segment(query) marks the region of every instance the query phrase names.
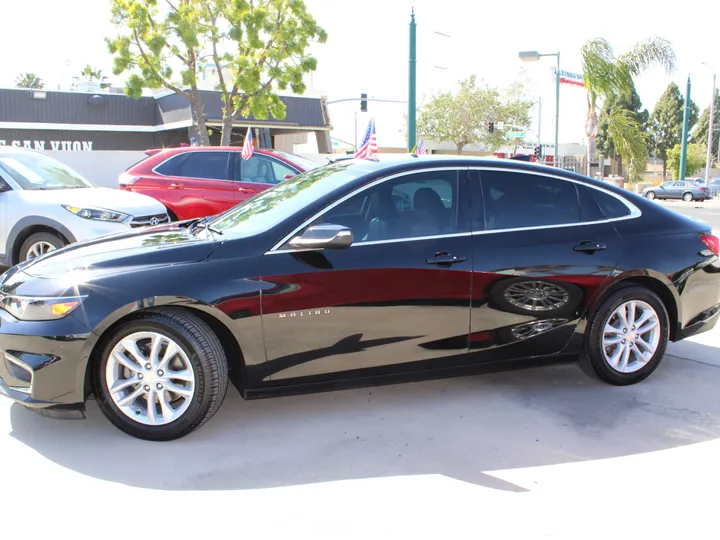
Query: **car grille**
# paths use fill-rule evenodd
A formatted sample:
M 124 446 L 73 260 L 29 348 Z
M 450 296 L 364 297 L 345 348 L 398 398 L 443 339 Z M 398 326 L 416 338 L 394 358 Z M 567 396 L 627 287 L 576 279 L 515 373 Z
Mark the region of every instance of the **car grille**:
M 130 226 L 134 228 L 150 226 L 158 225 L 170 222 L 170 220 L 167 214 L 155 214 L 157 215 L 140 216 L 132 218 L 134 219 L 130 222 Z

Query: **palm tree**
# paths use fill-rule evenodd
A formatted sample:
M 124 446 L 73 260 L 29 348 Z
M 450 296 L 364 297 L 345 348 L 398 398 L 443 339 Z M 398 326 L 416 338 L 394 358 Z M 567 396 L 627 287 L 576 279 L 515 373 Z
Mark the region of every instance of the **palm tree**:
M 36 74 L 28 72 L 17 76 L 15 81 L 16 87 L 20 88 L 33 89 L 44 89 L 44 84 L 40 78 Z
M 587 138 L 587 174 L 590 175 L 591 162 L 595 160 L 597 149 L 596 144 L 598 133 L 598 110 L 604 103 L 620 97 L 630 95 L 634 86 L 634 79 L 648 68 L 657 65 L 662 66 L 668 74 L 675 69 L 675 54 L 669 42 L 660 38 L 653 38 L 635 45 L 627 52 L 616 57 L 609 43 L 600 37 L 586 42 L 582 49 L 583 63 L 583 78 L 587 94 L 587 110 L 585 127 Z M 644 133 L 631 111 L 623 108 L 614 108 L 607 118 L 609 134 L 615 142 L 618 153 L 627 159 L 631 173 L 637 175 L 643 171 L 647 162 L 647 146 Z
M 107 76 L 102 75 L 102 70 L 95 68 L 88 64 L 83 69 L 80 76 L 72 77 L 76 81 L 95 81 L 99 82 L 101 88 L 107 88 L 113 85 L 107 82 Z

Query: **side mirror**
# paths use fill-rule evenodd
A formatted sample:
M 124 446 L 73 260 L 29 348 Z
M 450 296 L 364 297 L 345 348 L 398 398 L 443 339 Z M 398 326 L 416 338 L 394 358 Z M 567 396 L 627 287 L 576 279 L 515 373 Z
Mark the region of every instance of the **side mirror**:
M 292 178 L 297 175 L 291 174 L 286 174 L 283 179 L 284 180 L 288 180 Z
M 350 247 L 353 242 L 353 234 L 351 230 L 344 226 L 329 224 L 310 226 L 302 235 L 295 237 L 288 242 L 289 247 L 297 249 L 344 249 Z

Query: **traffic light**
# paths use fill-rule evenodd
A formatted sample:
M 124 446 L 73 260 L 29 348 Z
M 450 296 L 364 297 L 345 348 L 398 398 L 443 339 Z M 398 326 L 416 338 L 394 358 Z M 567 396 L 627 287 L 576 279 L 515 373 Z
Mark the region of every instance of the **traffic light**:
M 494 122 L 489 122 L 489 133 L 494 133 Z
M 541 146 L 536 146 L 534 149 L 534 154 L 536 161 L 540 161 L 542 157 L 542 150 Z
M 360 108 L 361 112 L 367 112 L 367 94 L 365 93 L 361 93 L 361 97 Z

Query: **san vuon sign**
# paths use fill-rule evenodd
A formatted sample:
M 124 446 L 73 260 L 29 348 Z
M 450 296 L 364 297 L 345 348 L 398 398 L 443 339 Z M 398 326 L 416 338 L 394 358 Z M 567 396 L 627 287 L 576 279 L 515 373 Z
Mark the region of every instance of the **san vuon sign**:
M 29 140 L 16 140 L 8 141 L 0 139 L 0 146 L 11 146 L 37 150 L 66 151 L 93 151 L 93 141 L 61 141 Z

